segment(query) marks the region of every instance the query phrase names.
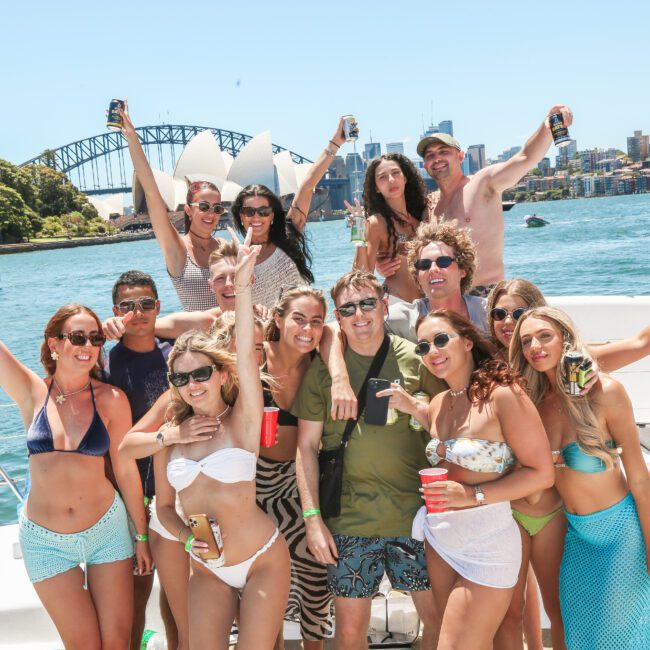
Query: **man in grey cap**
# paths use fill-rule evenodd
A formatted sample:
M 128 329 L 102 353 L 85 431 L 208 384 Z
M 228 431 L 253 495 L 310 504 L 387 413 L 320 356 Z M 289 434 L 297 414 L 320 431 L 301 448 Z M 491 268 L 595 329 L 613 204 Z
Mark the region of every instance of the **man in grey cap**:
M 423 138 L 417 146 L 417 152 L 424 160 L 424 169 L 438 183 L 439 190 L 429 195 L 429 219 L 434 222 L 457 220 L 458 226 L 469 230 L 477 251 L 477 265 L 472 292 L 478 295 L 486 295 L 495 283 L 505 278 L 503 258 L 504 238 L 504 222 L 502 206 L 502 192 L 514 185 L 544 157 L 552 142 L 548 119 L 551 114 L 562 113 L 566 127 L 572 124 L 572 112 L 566 105 L 555 105 L 548 112 L 547 116 L 520 151 L 507 161 L 487 166 L 470 177 L 465 176 L 460 168 L 465 155 L 456 139 L 446 134 L 439 133 Z M 390 274 L 392 261 L 378 265 L 383 275 Z

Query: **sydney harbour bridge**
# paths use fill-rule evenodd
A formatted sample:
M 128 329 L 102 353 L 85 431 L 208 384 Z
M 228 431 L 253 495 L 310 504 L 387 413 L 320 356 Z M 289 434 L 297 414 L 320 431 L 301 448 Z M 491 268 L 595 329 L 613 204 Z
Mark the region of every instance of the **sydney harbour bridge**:
M 44 164 L 64 173 L 80 190 L 89 195 L 114 194 L 131 191 L 132 168 L 125 139 L 120 132 L 107 132 L 53 149 L 46 150 L 40 155 L 25 162 L 21 166 L 33 164 Z M 199 126 L 162 124 L 164 125 L 137 127 L 137 131 L 151 165 L 163 171 L 172 172 L 183 149 L 194 136 L 207 129 L 211 131 L 221 149 L 235 158 L 253 136 L 223 129 Z M 298 164 L 313 162 L 299 154 L 290 152 L 293 162 Z M 286 150 L 283 146 L 272 144 L 273 155 Z

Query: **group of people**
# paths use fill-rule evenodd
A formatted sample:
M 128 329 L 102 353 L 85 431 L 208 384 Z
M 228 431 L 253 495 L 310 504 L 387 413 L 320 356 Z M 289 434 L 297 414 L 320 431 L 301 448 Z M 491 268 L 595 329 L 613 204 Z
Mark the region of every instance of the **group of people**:
M 188 185 L 185 234 L 175 231 L 130 118 L 122 110 L 123 130 L 169 275 L 185 311 L 161 316 L 156 282 L 143 271 L 127 271 L 116 280 L 112 293 L 113 316 L 102 322 L 92 309 L 72 302 L 61 307 L 46 325 L 41 350 L 45 379 L 28 369 L 0 342 L 0 384 L 19 407 L 27 432 L 31 488 L 20 518 L 20 542 L 28 575 L 67 648 L 139 648 L 154 564 L 160 581 L 160 606 L 169 648 L 227 648 L 234 623 L 240 649 L 283 648 L 283 619 L 299 622 L 304 649 L 318 650 L 332 633 L 335 612 L 335 646 L 341 650 L 366 648 L 372 598 L 386 573 L 393 588 L 409 592 L 422 623 L 421 648 L 508 650 L 541 648 L 537 583 L 551 624 L 554 649 L 639 648 L 650 646 L 650 484 L 629 399 L 621 385 L 606 374 L 650 353 L 650 326 L 631 339 L 589 348 L 565 313 L 548 306 L 540 290 L 527 279 L 504 280 L 502 194 L 541 159 L 552 142 L 547 118 L 515 157 L 465 178 L 459 142 L 443 133 L 424 138 L 417 149 L 440 190 L 429 196 L 413 163 L 399 153 L 382 156 L 370 163 L 364 185 L 367 244 L 331 289 L 335 318 L 327 323 L 327 300 L 314 283 L 305 228 L 312 192 L 346 138 L 341 122 L 288 207 L 268 187 L 246 186 L 230 208 L 236 228 L 228 242 L 211 236 L 225 208 L 217 185 L 204 181 Z M 562 364 L 567 351 L 594 360 L 584 372 L 580 395 L 567 394 Z M 394 413 L 384 423 L 370 416 L 368 382 L 387 379 L 375 396 Z M 278 408 L 276 444 L 259 446 L 264 407 Z M 337 459 L 339 491 L 325 490 L 324 458 Z M 446 470 L 443 480 L 421 486 L 419 471 L 432 466 Z M 559 104 L 550 109 L 571 123 L 570 109 Z M 107 338 L 118 342 L 104 355 Z

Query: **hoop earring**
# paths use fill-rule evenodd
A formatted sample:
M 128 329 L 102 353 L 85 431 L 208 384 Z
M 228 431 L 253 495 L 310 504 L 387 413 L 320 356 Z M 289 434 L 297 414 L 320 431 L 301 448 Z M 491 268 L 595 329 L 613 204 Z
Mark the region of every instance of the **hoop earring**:
M 50 353 L 51 358 L 53 361 L 57 361 L 59 359 L 59 355 L 58 354 L 55 350 L 51 350 Z

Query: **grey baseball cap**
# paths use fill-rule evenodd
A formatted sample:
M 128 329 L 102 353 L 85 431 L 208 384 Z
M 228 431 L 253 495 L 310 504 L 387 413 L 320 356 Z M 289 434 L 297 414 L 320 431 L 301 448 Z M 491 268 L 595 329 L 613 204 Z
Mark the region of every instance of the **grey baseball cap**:
M 417 153 L 423 158 L 427 147 L 431 144 L 436 143 L 440 143 L 456 149 L 460 151 L 461 149 L 460 143 L 452 136 L 444 133 L 437 133 L 437 134 L 425 137 L 421 139 L 417 146 Z

